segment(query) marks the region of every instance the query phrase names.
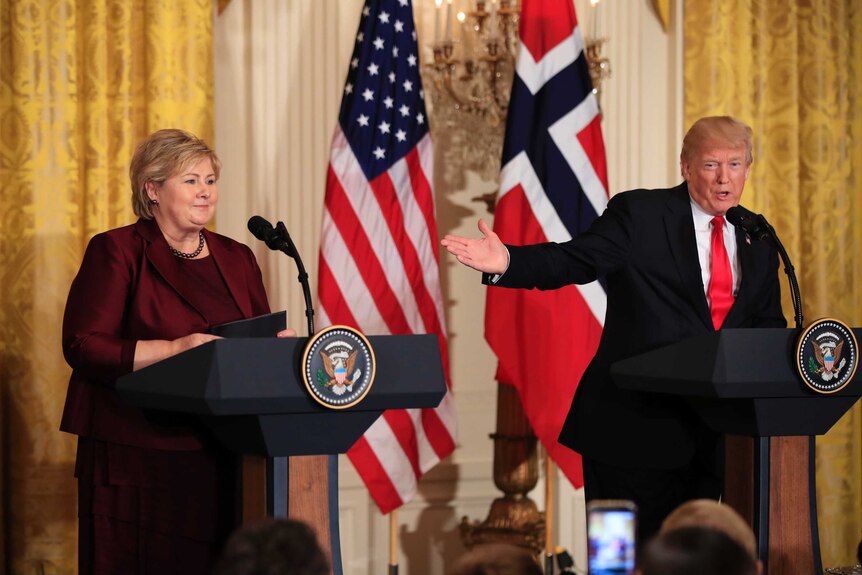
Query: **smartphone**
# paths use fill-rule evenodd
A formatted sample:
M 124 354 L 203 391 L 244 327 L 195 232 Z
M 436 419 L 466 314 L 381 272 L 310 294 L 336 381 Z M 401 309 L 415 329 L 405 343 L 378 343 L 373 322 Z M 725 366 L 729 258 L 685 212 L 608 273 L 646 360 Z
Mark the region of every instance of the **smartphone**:
M 587 503 L 588 566 L 590 575 L 626 575 L 634 573 L 637 542 L 637 507 L 633 502 L 625 500 L 593 500 Z

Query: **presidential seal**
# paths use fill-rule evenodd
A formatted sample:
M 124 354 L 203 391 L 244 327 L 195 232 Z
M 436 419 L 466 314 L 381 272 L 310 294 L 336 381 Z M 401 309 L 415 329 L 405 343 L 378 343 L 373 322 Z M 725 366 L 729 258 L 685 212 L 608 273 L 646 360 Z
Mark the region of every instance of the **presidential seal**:
M 317 402 L 332 409 L 344 409 L 355 405 L 363 399 L 370 389 L 373 383 L 376 365 L 373 351 L 368 341 L 359 331 L 347 326 L 335 325 L 316 333 L 307 343 L 303 356 L 303 380 L 308 391 Z
M 839 320 L 824 318 L 816 321 L 802 332 L 797 342 L 796 351 L 796 367 L 804 383 L 813 390 L 819 393 L 826 394 L 837 392 L 848 384 L 857 369 L 857 342 L 851 329 Z

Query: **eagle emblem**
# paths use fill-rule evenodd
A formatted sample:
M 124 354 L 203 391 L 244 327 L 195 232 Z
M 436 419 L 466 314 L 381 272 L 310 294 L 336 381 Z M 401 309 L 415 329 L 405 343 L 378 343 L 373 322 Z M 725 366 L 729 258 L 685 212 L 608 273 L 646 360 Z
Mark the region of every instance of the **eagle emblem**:
M 324 369 L 330 380 L 322 384 L 336 395 L 342 395 L 346 392 L 352 392 L 354 383 L 360 379 L 362 375 L 362 370 L 355 367 L 358 351 L 354 349 L 349 352 L 343 348 L 337 349 L 328 354 L 323 348 L 319 351 Z
M 801 332 L 797 340 L 796 349 L 796 368 L 804 383 L 813 390 L 820 393 L 834 393 L 845 387 L 851 380 L 856 372 L 857 362 L 857 345 L 854 331 L 841 321 L 831 318 L 824 318 L 814 322 Z
M 313 399 L 322 405 L 332 409 L 346 409 L 359 403 L 367 394 L 373 385 L 376 364 L 373 351 L 367 338 L 359 331 L 349 326 L 335 325 L 327 328 L 313 335 L 306 344 L 302 360 L 302 378 L 306 388 Z
M 812 364 L 810 368 L 813 373 L 819 375 L 823 381 L 827 382 L 836 377 L 837 377 L 846 364 L 846 360 L 841 357 L 844 344 L 844 341 L 838 339 L 838 336 L 830 332 L 826 332 L 811 341 L 817 365 Z

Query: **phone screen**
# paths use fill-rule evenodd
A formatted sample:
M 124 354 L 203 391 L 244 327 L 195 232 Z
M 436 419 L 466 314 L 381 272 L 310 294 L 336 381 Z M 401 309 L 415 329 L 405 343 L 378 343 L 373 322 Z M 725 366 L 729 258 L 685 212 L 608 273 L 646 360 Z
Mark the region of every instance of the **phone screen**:
M 588 529 L 588 562 L 590 575 L 633 574 L 635 569 L 637 512 L 634 504 L 627 502 L 611 502 L 591 501 L 587 506 Z

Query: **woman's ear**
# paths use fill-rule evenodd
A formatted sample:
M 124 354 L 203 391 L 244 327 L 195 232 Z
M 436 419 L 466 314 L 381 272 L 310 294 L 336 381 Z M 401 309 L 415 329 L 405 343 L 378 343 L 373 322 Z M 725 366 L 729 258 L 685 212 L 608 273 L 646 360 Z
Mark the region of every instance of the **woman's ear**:
M 151 181 L 146 181 L 145 184 L 145 188 L 148 198 L 152 201 L 158 200 L 157 189 L 157 185 Z

